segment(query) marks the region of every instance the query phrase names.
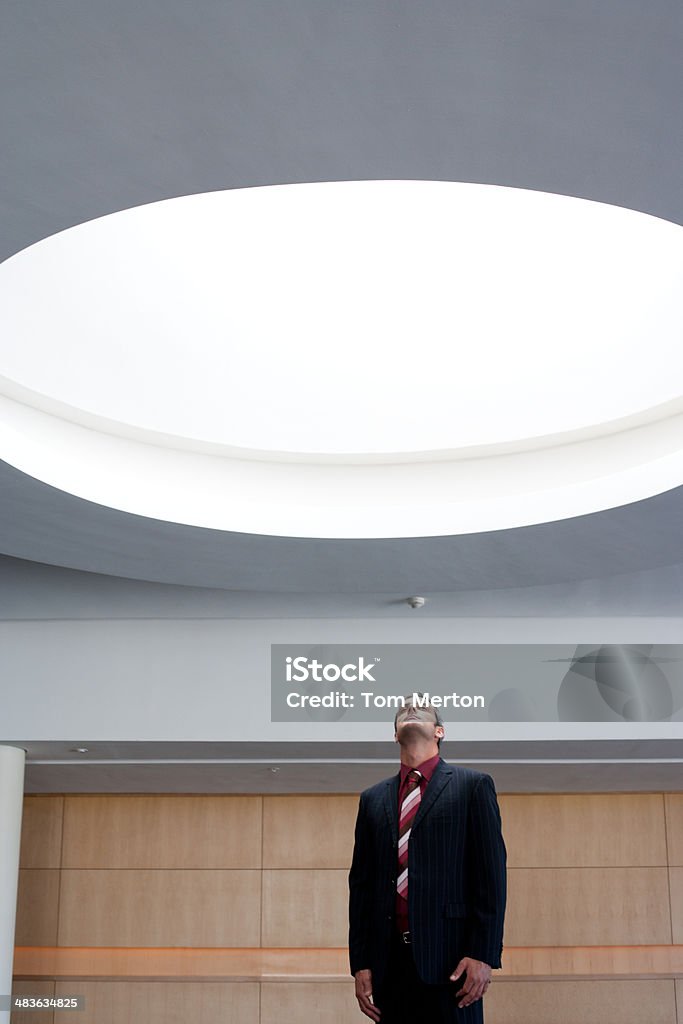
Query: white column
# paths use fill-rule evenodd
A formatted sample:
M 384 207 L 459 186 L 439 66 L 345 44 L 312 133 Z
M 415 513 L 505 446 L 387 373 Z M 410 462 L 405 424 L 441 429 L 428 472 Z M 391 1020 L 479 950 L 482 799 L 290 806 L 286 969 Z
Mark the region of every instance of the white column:
M 7 996 L 11 993 L 14 950 L 16 911 L 24 781 L 25 752 L 22 748 L 0 745 L 0 996 Z M 10 1010 L 0 1009 L 0 1024 L 9 1024 Z

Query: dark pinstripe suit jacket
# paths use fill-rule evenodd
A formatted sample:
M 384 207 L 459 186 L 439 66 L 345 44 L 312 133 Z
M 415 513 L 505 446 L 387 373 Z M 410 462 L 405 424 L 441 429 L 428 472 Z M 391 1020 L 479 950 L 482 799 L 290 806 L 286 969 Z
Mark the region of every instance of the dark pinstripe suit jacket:
M 445 983 L 463 955 L 480 960 L 495 968 L 501 966 L 503 924 L 506 894 L 506 856 L 495 789 L 491 776 L 453 765 L 440 760 L 426 789 L 411 832 L 409 850 L 409 918 L 414 959 L 421 978 L 428 984 Z M 395 920 L 399 774 L 362 792 L 356 825 L 354 854 L 349 876 L 350 896 L 350 923 L 349 940 L 351 973 L 369 967 L 373 972 L 373 992 L 381 992 Z

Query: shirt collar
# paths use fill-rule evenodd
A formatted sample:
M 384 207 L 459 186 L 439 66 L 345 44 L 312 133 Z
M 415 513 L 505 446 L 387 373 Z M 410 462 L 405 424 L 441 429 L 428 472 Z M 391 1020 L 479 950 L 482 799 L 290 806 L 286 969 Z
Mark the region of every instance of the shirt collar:
M 426 780 L 428 784 L 440 760 L 440 754 L 438 754 L 417 766 L 417 769 Z M 408 765 L 401 763 L 400 770 L 400 785 L 404 784 L 407 775 L 411 769 Z

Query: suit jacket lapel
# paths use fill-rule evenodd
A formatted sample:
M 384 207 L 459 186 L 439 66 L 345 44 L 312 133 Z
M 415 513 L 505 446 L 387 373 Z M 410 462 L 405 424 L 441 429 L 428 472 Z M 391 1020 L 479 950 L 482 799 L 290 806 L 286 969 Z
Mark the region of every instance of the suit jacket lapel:
M 392 837 L 394 844 L 398 843 L 398 796 L 400 777 L 400 770 L 397 775 L 388 780 L 386 785 L 384 797 L 384 806 L 386 814 L 388 818 Z
M 448 782 L 452 774 L 452 770 L 444 761 L 440 761 L 428 784 L 421 800 L 419 808 L 412 827 L 413 832 L 417 828 L 423 819 L 429 812 Z

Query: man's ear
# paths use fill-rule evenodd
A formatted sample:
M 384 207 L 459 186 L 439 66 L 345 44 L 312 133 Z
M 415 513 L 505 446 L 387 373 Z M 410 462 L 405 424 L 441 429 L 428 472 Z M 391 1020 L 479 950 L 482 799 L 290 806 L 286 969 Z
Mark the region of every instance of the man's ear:
M 438 739 L 443 739 L 445 735 L 445 730 L 443 726 L 437 725 L 435 728 L 435 734 Z

